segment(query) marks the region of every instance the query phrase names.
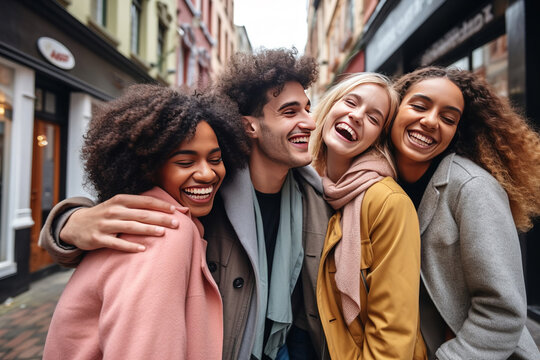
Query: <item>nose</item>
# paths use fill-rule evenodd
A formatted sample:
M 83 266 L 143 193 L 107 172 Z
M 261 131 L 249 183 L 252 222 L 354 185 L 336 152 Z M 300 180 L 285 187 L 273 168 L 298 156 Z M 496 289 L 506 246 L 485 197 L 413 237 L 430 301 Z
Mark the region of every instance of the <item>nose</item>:
M 428 129 L 435 129 L 437 128 L 439 123 L 438 120 L 438 114 L 434 111 L 432 111 L 428 113 L 419 121 L 421 125 Z
M 301 119 L 301 121 L 298 125 L 299 128 L 303 130 L 311 131 L 315 130 L 316 126 L 315 122 L 310 114 L 306 110 Z
M 364 118 L 365 114 L 365 110 L 364 106 L 360 106 L 362 107 L 358 107 L 351 110 L 348 115 L 349 119 L 359 125 L 362 125 L 362 119 Z
M 193 176 L 194 180 L 195 180 L 202 183 L 208 183 L 214 180 L 216 175 L 213 169 L 208 162 L 204 161 L 199 164 L 199 165 L 196 171 Z

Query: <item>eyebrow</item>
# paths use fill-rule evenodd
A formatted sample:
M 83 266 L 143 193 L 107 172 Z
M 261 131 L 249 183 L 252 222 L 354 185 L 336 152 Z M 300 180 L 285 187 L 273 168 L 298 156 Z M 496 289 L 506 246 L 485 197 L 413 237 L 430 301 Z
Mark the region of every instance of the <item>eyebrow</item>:
M 419 97 L 431 103 L 433 103 L 433 100 L 429 97 L 425 95 L 421 94 L 414 94 L 411 96 L 411 100 L 412 99 L 416 97 Z M 453 106 L 448 105 L 443 108 L 453 110 L 459 113 L 460 117 L 462 115 L 462 111 L 458 108 Z
M 349 96 L 351 96 L 355 98 L 359 101 L 362 100 L 362 97 L 356 94 L 352 93 L 349 93 L 344 96 L 344 97 Z M 373 108 L 374 112 L 375 111 L 384 119 L 385 117 L 382 111 L 377 108 Z
M 278 111 L 280 111 L 288 107 L 293 106 L 301 106 L 300 102 L 296 101 L 292 101 L 284 104 L 279 107 Z M 311 106 L 311 102 L 309 99 L 306 105 L 307 106 Z
M 177 155 L 197 155 L 197 152 L 192 150 L 179 150 L 174 152 L 168 157 L 171 158 Z M 218 147 L 213 149 L 208 153 L 211 154 L 221 151 L 222 150 Z

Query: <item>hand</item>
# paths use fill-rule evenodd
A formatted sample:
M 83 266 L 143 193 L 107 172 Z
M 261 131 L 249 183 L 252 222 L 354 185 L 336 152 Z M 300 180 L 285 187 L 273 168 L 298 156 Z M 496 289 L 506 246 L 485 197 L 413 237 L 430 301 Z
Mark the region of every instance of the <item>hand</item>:
M 146 250 L 143 245 L 118 238 L 116 234 L 123 233 L 137 235 L 162 236 L 165 231 L 164 227 L 173 228 L 178 227 L 178 221 L 173 217 L 174 207 L 168 203 L 152 197 L 137 195 L 117 195 L 102 203 L 90 208 L 79 209 L 72 214 L 60 232 L 60 240 L 83 250 L 92 250 L 104 247 L 130 252 L 138 252 Z

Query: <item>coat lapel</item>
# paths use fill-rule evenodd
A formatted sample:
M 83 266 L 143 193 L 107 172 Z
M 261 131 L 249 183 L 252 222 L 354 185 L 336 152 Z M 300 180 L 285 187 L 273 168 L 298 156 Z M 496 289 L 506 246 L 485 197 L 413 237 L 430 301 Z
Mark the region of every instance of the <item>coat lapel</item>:
M 234 178 L 230 179 L 223 185 L 221 194 L 224 202 L 226 213 L 241 243 L 252 263 L 255 269 L 258 269 L 258 255 L 256 226 L 254 210 L 254 203 L 251 189 L 252 185 L 248 169 L 247 168 L 237 172 Z
M 436 209 L 437 209 L 440 193 L 438 188 L 447 185 L 449 181 L 449 176 L 450 166 L 453 160 L 455 154 L 453 153 L 444 158 L 439 165 L 428 184 L 425 191 L 418 209 L 418 214 L 420 226 L 420 234 L 422 236 L 432 220 Z

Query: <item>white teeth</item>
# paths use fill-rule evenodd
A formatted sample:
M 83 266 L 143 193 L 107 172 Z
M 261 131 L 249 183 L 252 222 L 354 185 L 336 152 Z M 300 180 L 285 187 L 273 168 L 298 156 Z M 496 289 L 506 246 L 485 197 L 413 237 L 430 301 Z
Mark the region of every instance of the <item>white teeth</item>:
M 293 143 L 307 143 L 309 141 L 309 137 L 307 136 L 303 136 L 301 137 L 296 137 L 291 139 L 290 141 Z
M 334 127 L 338 130 L 343 130 L 349 133 L 352 141 L 356 141 L 357 139 L 357 135 L 356 133 L 348 124 L 344 123 L 339 123 Z
M 206 188 L 189 188 L 183 189 L 184 192 L 190 195 L 197 195 L 206 196 L 212 193 L 213 189 L 213 186 L 210 186 Z
M 430 145 L 432 144 L 434 140 L 431 138 L 423 135 L 417 132 L 410 131 L 409 134 L 410 137 L 416 140 L 418 140 L 420 141 L 426 145 Z

